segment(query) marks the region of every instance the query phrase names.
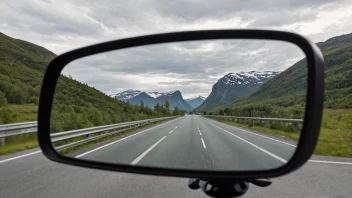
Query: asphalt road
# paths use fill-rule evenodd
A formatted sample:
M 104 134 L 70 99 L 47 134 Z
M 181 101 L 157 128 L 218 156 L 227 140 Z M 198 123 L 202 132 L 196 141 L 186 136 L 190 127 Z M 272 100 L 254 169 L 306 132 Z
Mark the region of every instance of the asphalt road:
M 127 138 L 122 139 L 78 155 L 79 158 L 96 161 L 158 167 L 213 170 L 256 170 L 276 168 L 286 163 L 293 154 L 296 148 L 295 143 L 276 137 L 270 139 L 257 133 L 250 133 L 200 116 L 192 115 L 188 115 L 168 122 Z
M 78 155 L 83 158 L 98 160 L 111 160 L 111 155 L 116 157 L 112 160 L 138 165 L 153 165 L 176 167 L 187 164 L 187 168 L 245 168 L 244 164 L 254 169 L 266 162 L 274 166 L 284 162 L 273 156 L 276 156 L 287 161 L 294 148 L 294 142 L 284 141 L 275 137 L 267 136 L 251 131 L 233 127 L 199 117 L 191 116 L 169 122 L 160 126 L 124 137 L 116 142 L 111 142 L 103 148 L 98 147 L 92 152 L 86 151 Z M 207 197 L 200 191 L 194 191 L 187 188 L 187 179 L 181 178 L 160 177 L 121 173 L 95 170 L 54 163 L 46 159 L 38 149 L 34 149 L 14 154 L 0 157 L 0 197 L 130 197 Z M 338 158 L 314 156 L 312 160 L 297 171 L 289 175 L 273 179 L 273 185 L 267 188 L 262 188 L 251 185 L 246 197 L 301 197 L 305 196 L 336 197 L 350 197 L 352 193 L 351 185 L 352 179 L 352 158 Z M 129 148 L 129 155 L 117 154 L 112 155 L 113 149 L 125 149 Z M 230 158 L 234 159 L 236 157 L 245 157 L 245 162 L 231 162 Z M 132 145 L 141 138 L 143 143 Z M 186 130 L 194 126 L 197 130 Z M 155 138 L 146 138 L 153 134 Z M 241 152 L 246 152 L 247 156 L 242 155 Z M 247 165 L 251 162 L 256 165 Z M 185 157 L 185 154 L 193 157 Z M 205 144 L 204 148 L 201 137 Z

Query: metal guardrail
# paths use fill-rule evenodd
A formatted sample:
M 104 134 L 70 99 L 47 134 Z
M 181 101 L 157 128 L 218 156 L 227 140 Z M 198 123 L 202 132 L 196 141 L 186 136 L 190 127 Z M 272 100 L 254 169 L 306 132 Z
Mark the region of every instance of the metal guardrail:
M 248 117 L 232 116 L 223 116 L 209 115 L 205 115 L 205 117 L 221 118 L 230 119 L 246 119 L 250 120 L 267 121 L 276 121 L 280 122 L 297 123 L 303 123 L 303 119 L 293 119 L 277 118 L 269 118 L 253 117 Z
M 34 122 L 29 122 L 10 124 L 0 125 L 0 138 L 17 135 L 22 134 L 30 133 L 38 131 L 37 130 L 37 121 L 32 121 Z
M 62 132 L 54 133 L 51 134 L 51 142 L 58 142 L 63 140 L 67 140 L 78 137 L 83 136 L 88 136 L 84 139 L 80 140 L 56 147 L 56 149 L 60 150 L 71 147 L 91 141 L 115 134 L 150 123 L 178 117 L 179 116 L 169 116 L 171 117 L 166 117 L 150 119 L 129 122 L 100 126 L 88 128 L 74 130 Z M 20 123 L 14 124 L 0 125 L 0 138 L 22 134 L 33 132 L 37 132 L 37 121 L 33 122 Z M 121 129 L 116 131 L 108 131 L 110 130 L 114 130 L 116 129 Z M 89 136 L 94 134 L 96 136 Z

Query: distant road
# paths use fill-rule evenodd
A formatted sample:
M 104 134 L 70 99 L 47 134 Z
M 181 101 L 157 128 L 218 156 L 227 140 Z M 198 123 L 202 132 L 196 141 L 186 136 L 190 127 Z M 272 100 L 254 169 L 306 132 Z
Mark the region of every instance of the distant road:
M 228 125 L 194 115 L 190 115 L 131 134 L 116 139 L 82 152 L 75 154 L 76 157 L 137 165 L 149 165 L 165 167 L 179 167 L 203 169 L 258 169 L 275 167 L 281 165 L 290 158 L 295 149 L 295 142 Z M 187 179 L 149 176 L 95 170 L 54 163 L 46 159 L 37 148 L 26 151 L 5 156 L 0 156 L 0 197 L 48 197 L 52 198 L 61 197 L 196 197 L 207 197 L 200 191 L 194 191 L 187 188 Z M 350 186 L 352 182 L 352 158 L 340 158 L 313 156 L 313 162 L 309 162 L 301 169 L 287 176 L 273 179 L 273 186 L 266 188 L 251 186 L 247 196 L 335 196 L 350 197 L 352 190 Z

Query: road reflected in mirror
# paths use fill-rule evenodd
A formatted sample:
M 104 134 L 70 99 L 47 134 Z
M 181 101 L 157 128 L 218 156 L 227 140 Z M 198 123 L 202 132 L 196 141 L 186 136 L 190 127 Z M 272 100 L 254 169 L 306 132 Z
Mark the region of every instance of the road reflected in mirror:
M 265 40 L 237 40 L 213 40 L 169 43 L 131 48 L 85 57 L 70 63 L 64 68 L 56 89 L 51 117 L 51 138 L 53 145 L 60 154 L 85 160 L 117 164 L 177 169 L 219 171 L 264 170 L 277 168 L 284 165 L 293 155 L 300 135 L 305 107 L 307 80 L 307 65 L 304 54 L 300 48 L 288 42 Z

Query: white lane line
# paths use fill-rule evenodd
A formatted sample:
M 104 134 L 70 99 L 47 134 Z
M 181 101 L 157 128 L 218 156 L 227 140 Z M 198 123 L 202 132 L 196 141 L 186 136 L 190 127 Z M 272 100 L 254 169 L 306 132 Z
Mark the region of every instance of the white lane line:
M 209 124 L 213 125 L 213 126 L 218 128 L 231 135 L 239 139 L 256 148 L 278 160 L 284 163 L 287 163 L 287 160 L 284 159 L 264 149 L 244 139 L 236 135 L 235 135 L 228 131 L 217 126 L 213 124 L 208 122 Z
M 164 136 L 164 137 L 160 139 L 160 140 L 155 143 L 149 148 L 145 151 L 139 156 L 134 160 L 131 162 L 131 165 L 135 165 L 136 164 L 145 156 L 154 148 L 162 141 L 168 136 Z
M 0 161 L 0 164 L 6 162 L 21 158 L 33 155 L 39 153 L 41 153 L 41 150 L 33 152 L 26 154 L 10 158 Z
M 173 129 L 177 129 L 178 126 L 177 126 Z
M 170 134 L 174 131 L 172 130 L 168 133 Z
M 201 139 L 203 146 L 203 148 L 206 149 L 206 146 L 204 141 L 202 137 Z
M 75 156 L 75 158 L 79 158 L 88 154 L 96 151 L 106 147 L 112 145 L 121 141 L 129 138 L 140 134 L 155 128 L 163 125 L 168 123 L 169 122 L 175 121 L 176 120 L 172 120 L 167 122 L 153 127 L 142 131 L 131 135 L 115 141 L 99 147 L 92 150 L 86 152 L 79 155 Z
M 202 133 L 200 132 L 199 133 L 202 137 Z
M 265 138 L 275 141 L 288 145 L 293 147 L 297 147 L 296 145 L 290 144 L 286 142 L 282 141 L 272 138 L 262 135 L 252 132 L 246 130 L 233 126 L 231 126 L 239 130 L 255 135 Z
M 309 162 L 320 163 L 336 164 L 347 165 L 352 165 L 352 162 L 341 162 L 331 161 L 327 161 L 313 160 L 308 160 Z

